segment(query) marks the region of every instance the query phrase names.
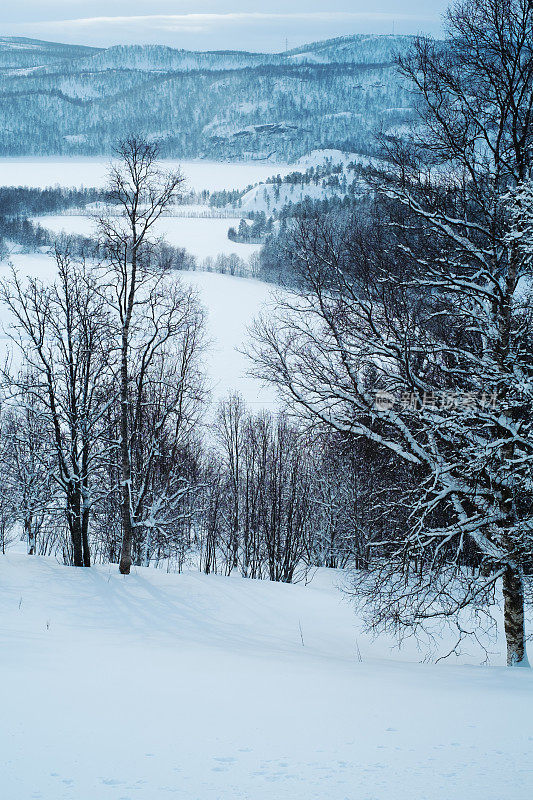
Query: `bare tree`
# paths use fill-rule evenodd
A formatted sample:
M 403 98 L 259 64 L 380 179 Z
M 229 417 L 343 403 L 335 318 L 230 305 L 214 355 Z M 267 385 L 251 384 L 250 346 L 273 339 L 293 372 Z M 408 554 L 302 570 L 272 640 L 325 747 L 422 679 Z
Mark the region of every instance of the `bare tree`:
M 104 396 L 103 387 L 109 364 L 107 345 L 109 338 L 107 320 L 94 272 L 83 264 L 73 264 L 69 255 L 58 251 L 56 257 L 58 276 L 53 284 L 45 285 L 33 278 L 24 281 L 16 274 L 0 286 L 0 296 L 12 315 L 12 337 L 23 358 L 24 370 L 19 376 L 7 375 L 8 389 L 46 438 L 43 446 L 32 447 L 31 456 L 51 469 L 51 477 L 62 494 L 72 546 L 72 559 L 75 566 L 90 566 L 89 529 L 89 515 L 95 498 L 93 480 L 101 454 L 98 432 L 104 410 L 110 399 Z
M 409 527 L 397 541 L 382 541 L 372 571 L 361 574 L 358 587 L 375 626 L 409 632 L 440 616 L 456 621 L 462 637 L 477 627 L 466 628 L 465 614 L 487 616 L 498 582 L 502 582 L 508 665 L 527 665 L 524 613 L 524 582 L 532 554 L 533 405 L 532 382 L 533 347 L 530 300 L 520 288 L 530 274 L 530 263 L 517 245 L 524 231 L 523 210 L 516 198 L 525 197 L 522 184 L 532 175 L 533 19 L 529 0 L 465 0 L 448 12 L 448 44 L 419 39 L 412 57 L 400 64 L 419 92 L 422 121 L 409 141 L 387 141 L 391 169 L 375 176 L 377 184 L 388 199 L 390 220 L 397 234 L 394 240 L 378 227 L 341 236 L 326 220 L 301 226 L 294 243 L 304 280 L 304 292 L 280 309 L 279 322 L 259 325 L 255 354 L 260 374 L 281 386 L 291 406 L 302 415 L 348 435 L 363 436 L 413 468 L 420 484 Z
M 241 528 L 241 508 L 244 452 L 245 446 L 246 408 L 242 399 L 239 395 L 231 395 L 226 402 L 221 403 L 219 408 L 216 427 L 227 479 L 225 510 L 229 529 L 227 547 L 227 565 L 228 573 L 238 565 Z
M 174 280 L 151 292 L 150 327 L 135 339 L 130 386 L 130 437 L 129 448 L 132 464 L 132 517 L 135 530 L 134 544 L 137 549 L 137 562 L 148 566 L 154 539 L 168 536 L 188 513 L 186 499 L 193 488 L 186 476 L 186 453 L 200 419 L 204 394 L 199 359 L 202 350 L 203 316 L 194 293 Z
M 180 498 L 184 487 L 177 484 L 175 467 L 161 471 L 161 459 L 156 465 L 162 444 L 173 427 L 173 436 L 170 448 L 176 450 L 183 430 L 190 422 L 191 403 L 199 400 L 197 360 L 202 328 L 201 314 L 192 292 L 172 285 L 158 256 L 157 240 L 153 235 L 153 228 L 164 211 L 173 201 L 183 181 L 180 172 L 163 172 L 158 164 L 158 146 L 131 136 L 118 149 L 119 160 L 110 173 L 109 192 L 121 211 L 118 217 L 103 217 L 98 221 L 107 275 L 107 298 L 115 320 L 119 367 L 119 449 L 120 453 L 122 541 L 120 567 L 121 574 L 129 574 L 133 559 L 134 543 L 145 538 L 145 562 L 150 548 L 149 530 L 156 524 L 161 528 L 165 516 Z M 155 476 L 160 481 L 159 490 L 154 491 Z
M 24 402 L 21 408 L 10 408 L 4 411 L 4 426 L 2 462 L 5 490 L 9 495 L 14 508 L 17 521 L 22 525 L 29 555 L 36 555 L 39 551 L 39 536 L 51 507 L 53 492 L 52 468 L 53 455 L 48 444 L 48 432 L 39 413 L 39 405 L 31 395 L 23 389 Z M 26 380 L 30 386 L 35 381 L 27 376 L 21 376 L 19 382 L 23 387 Z
M 238 567 L 243 576 L 257 578 L 268 576 L 271 580 L 291 582 L 309 550 L 309 540 L 311 524 L 309 495 L 311 462 L 303 435 L 282 415 L 275 417 L 267 413 L 250 415 L 239 395 L 232 395 L 222 404 L 214 427 L 219 447 L 219 469 L 211 472 L 210 513 L 206 547 L 210 558 L 205 565 L 212 570 L 217 550 L 226 573 Z
M 4 409 L 0 406 L 0 466 L 4 475 L 4 479 L 0 488 L 0 546 L 2 554 L 5 554 L 7 545 L 12 541 L 10 534 L 17 520 L 16 506 L 16 502 L 13 492 L 13 488 L 7 476 L 11 465 L 11 448 L 8 433 L 10 420 L 9 415 L 5 413 Z

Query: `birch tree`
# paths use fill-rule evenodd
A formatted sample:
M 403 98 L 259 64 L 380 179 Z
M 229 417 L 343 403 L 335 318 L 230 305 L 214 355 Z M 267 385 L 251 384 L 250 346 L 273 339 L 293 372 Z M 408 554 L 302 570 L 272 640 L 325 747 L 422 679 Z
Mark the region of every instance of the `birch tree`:
M 349 435 L 365 437 L 411 467 L 421 486 L 418 493 L 403 496 L 412 509 L 410 524 L 399 539 L 380 542 L 371 571 L 359 573 L 357 593 L 365 601 L 371 625 L 406 633 L 443 616 L 455 622 L 462 637 L 479 634 L 479 620 L 488 619 L 497 586 L 502 586 L 508 665 L 527 665 L 524 599 L 533 546 L 533 354 L 531 298 L 525 290 L 532 276 L 524 209 L 532 167 L 533 21 L 529 0 L 467 0 L 454 6 L 447 16 L 448 38 L 446 45 L 420 38 L 411 57 L 399 63 L 419 95 L 421 121 L 408 141 L 388 137 L 385 143 L 391 168 L 375 175 L 375 183 L 385 200 L 394 238 L 388 226 L 355 226 L 340 233 L 326 219 L 300 225 L 294 240 L 304 286 L 299 296 L 280 305 L 278 320 L 258 325 L 254 355 L 260 375 L 279 384 L 293 409 L 308 419 Z
M 185 426 L 183 414 L 199 386 L 193 387 L 201 335 L 201 314 L 192 293 L 170 283 L 162 262 L 157 258 L 158 242 L 153 230 L 158 220 L 175 198 L 184 180 L 179 172 L 164 172 L 158 164 L 158 145 L 131 136 L 119 145 L 117 162 L 110 171 L 108 191 L 119 210 L 118 216 L 104 216 L 99 219 L 100 240 L 104 253 L 104 266 L 106 273 L 106 296 L 114 320 L 118 354 L 119 440 L 122 541 L 119 569 L 122 574 L 129 574 L 133 560 L 134 547 L 143 536 L 148 547 L 143 560 L 149 556 L 149 532 L 155 525 L 164 526 L 163 518 L 181 497 L 175 482 L 175 468 L 168 472 L 158 492 L 154 493 L 155 464 L 169 426 Z
M 30 376 L 20 376 L 19 383 L 22 387 L 24 400 L 21 407 L 4 411 L 4 447 L 2 462 L 5 490 L 9 494 L 15 510 L 15 517 L 22 527 L 26 541 L 28 555 L 36 555 L 39 551 L 39 536 L 52 504 L 53 488 L 53 456 L 48 445 L 48 432 L 39 410 L 39 403 L 23 388 L 26 381 L 29 387 L 34 382 Z
M 203 314 L 193 290 L 182 286 L 175 278 L 161 284 L 157 292 L 152 286 L 144 325 L 139 329 L 131 351 L 131 370 L 129 410 L 131 473 L 131 510 L 135 534 L 133 542 L 137 563 L 148 567 L 153 547 L 163 548 L 188 513 L 187 497 L 194 489 L 187 477 L 187 450 L 196 432 L 202 413 L 204 392 L 200 361 L 203 338 Z
M 6 375 L 9 393 L 28 414 L 41 433 L 42 439 L 38 447 L 32 447 L 31 457 L 40 460 L 40 468 L 49 468 L 51 477 L 62 497 L 71 541 L 73 566 L 90 566 L 89 519 L 95 496 L 95 478 L 102 454 L 99 438 L 99 428 L 108 399 L 104 394 L 109 362 L 107 320 L 94 272 L 83 264 L 74 264 L 68 254 L 57 251 L 56 256 L 58 275 L 53 284 L 43 284 L 36 278 L 23 279 L 14 272 L 11 280 L 0 284 L 0 296 L 11 315 L 10 334 L 22 357 L 24 368 L 20 375 Z

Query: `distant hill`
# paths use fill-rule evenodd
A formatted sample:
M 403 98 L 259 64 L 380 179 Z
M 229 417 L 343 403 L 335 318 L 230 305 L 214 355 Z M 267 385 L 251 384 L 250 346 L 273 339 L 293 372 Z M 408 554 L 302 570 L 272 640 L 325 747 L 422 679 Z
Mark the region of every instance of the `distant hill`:
M 99 48 L 56 43 L 20 37 L 0 37 L 0 74 L 5 74 L 14 71 L 56 65 L 66 65 L 69 61 L 94 56 L 100 52 Z
M 409 49 L 413 37 L 357 35 L 317 42 L 278 55 L 235 51 L 194 52 L 153 45 L 116 46 L 104 50 L 12 37 L 0 37 L 0 155 L 75 154 L 108 154 L 119 137 L 133 131 L 162 141 L 165 154 L 182 157 L 295 159 L 316 148 L 336 148 L 369 154 L 373 153 L 374 132 L 411 124 L 413 98 L 395 69 L 395 57 Z
M 316 42 L 291 50 L 284 55 L 286 59 L 295 62 L 320 63 L 324 64 L 333 63 L 350 63 L 367 64 L 393 61 L 398 54 L 404 54 L 410 47 L 414 37 L 408 36 L 382 35 L 360 35 L 347 36 Z
M 116 45 L 94 55 L 89 55 L 89 59 L 75 66 L 83 69 L 103 71 L 117 69 L 131 69 L 152 72 L 171 71 L 185 71 L 207 69 L 219 70 L 252 67 L 265 64 L 281 64 L 286 60 L 282 56 L 240 51 L 190 51 L 158 45 Z

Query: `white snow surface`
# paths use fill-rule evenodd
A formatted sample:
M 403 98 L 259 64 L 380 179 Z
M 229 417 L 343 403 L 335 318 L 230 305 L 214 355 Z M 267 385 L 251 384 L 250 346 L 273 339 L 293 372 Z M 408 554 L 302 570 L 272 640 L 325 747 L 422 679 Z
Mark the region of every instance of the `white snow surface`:
M 214 258 L 219 254 L 230 255 L 235 253 L 246 262 L 254 252 L 259 251 L 261 245 L 231 242 L 227 235 L 230 227 L 238 228 L 241 218 L 191 217 L 165 216 L 159 219 L 152 229 L 155 236 L 163 236 L 170 245 L 184 248 L 201 262 L 208 257 Z M 96 223 L 91 217 L 80 215 L 44 215 L 32 218 L 33 222 L 56 234 L 63 233 L 96 236 Z
M 112 159 L 103 157 L 43 157 L 0 157 L 0 185 L 16 186 L 45 187 L 58 185 L 64 187 L 104 187 L 107 182 L 107 174 Z M 161 167 L 169 169 L 180 169 L 186 179 L 186 189 L 200 191 L 205 190 L 244 189 L 248 186 L 278 174 L 285 175 L 295 168 L 289 165 L 265 161 L 233 162 L 217 162 L 205 160 L 190 161 L 174 159 L 161 160 Z
M 273 286 L 257 280 L 204 272 L 179 272 L 177 276 L 197 289 L 200 300 L 207 311 L 207 338 L 210 342 L 205 358 L 213 402 L 217 402 L 235 391 L 241 394 L 250 409 L 255 412 L 267 409 L 274 411 L 279 409 L 280 403 L 274 388 L 264 384 L 249 374 L 252 364 L 243 351 L 249 340 L 249 328 L 260 314 L 268 314 L 273 300 Z
M 356 800 L 528 800 L 532 797 L 533 681 L 530 671 L 470 666 L 417 664 L 358 634 L 354 613 L 336 587 L 340 574 L 323 569 L 307 587 L 189 573 L 178 575 L 137 567 L 129 577 L 120 576 L 115 565 L 84 570 L 59 565 L 54 560 L 11 553 L 0 557 L 0 649 L 2 797 L 8 800 L 164 800 Z M 356 658 L 356 636 L 363 661 Z

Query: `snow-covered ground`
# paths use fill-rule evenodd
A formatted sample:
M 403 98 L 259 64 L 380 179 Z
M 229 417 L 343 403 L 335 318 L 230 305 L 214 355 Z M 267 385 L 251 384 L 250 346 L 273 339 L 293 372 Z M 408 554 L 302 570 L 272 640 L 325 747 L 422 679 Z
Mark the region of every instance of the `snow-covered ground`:
M 204 358 L 213 405 L 232 392 L 240 392 L 252 410 L 258 411 L 264 408 L 275 410 L 278 406 L 274 390 L 248 375 L 251 364 L 242 352 L 248 338 L 248 328 L 260 313 L 268 313 L 273 287 L 260 281 L 206 272 L 176 272 L 175 278 L 191 285 L 197 290 L 199 298 L 207 312 L 206 336 L 209 343 Z M 13 265 L 22 276 L 32 275 L 44 281 L 51 281 L 55 274 L 55 260 L 49 256 L 42 254 L 15 254 L 10 257 Z M 0 353 L 3 359 L 9 341 L 6 336 L 5 327 L 8 322 L 5 318 L 0 321 Z M 9 275 L 9 265 L 4 262 L 0 266 L 0 278 Z
M 0 185 L 42 187 L 59 185 L 65 187 L 102 187 L 106 185 L 110 159 L 102 157 L 4 157 L 0 159 Z M 261 161 L 239 162 L 190 161 L 180 160 L 164 160 L 161 164 L 169 169 L 180 169 L 186 179 L 186 189 L 200 191 L 205 190 L 244 189 L 248 186 L 278 174 L 285 175 L 295 168 L 288 165 Z
M 279 211 L 289 203 L 296 204 L 304 202 L 306 198 L 314 200 L 320 200 L 326 197 L 343 196 L 340 190 L 325 188 L 320 184 L 283 184 L 279 186 L 271 184 L 258 184 L 243 195 L 239 208 L 245 212 L 253 211 L 258 212 L 263 211 L 267 216 Z
M 182 280 L 196 288 L 200 299 L 207 311 L 207 338 L 211 342 L 205 357 L 214 402 L 224 398 L 231 392 L 239 392 L 253 411 L 265 409 L 276 410 L 279 406 L 275 390 L 249 375 L 251 364 L 242 351 L 249 338 L 248 330 L 256 317 L 268 312 L 272 299 L 272 286 L 259 281 L 214 273 L 196 272 L 177 273 Z
M 238 228 L 241 218 L 215 218 L 166 216 L 159 219 L 153 230 L 155 235 L 164 237 L 169 244 L 178 247 L 183 247 L 201 262 L 208 257 L 214 258 L 219 254 L 230 255 L 234 253 L 244 260 L 248 260 L 252 254 L 260 249 L 260 245 L 233 242 L 229 240 L 227 234 L 230 227 Z M 80 215 L 47 215 L 34 217 L 32 221 L 57 234 L 62 232 L 90 236 L 95 235 L 95 223 L 92 218 Z
M 339 574 L 321 570 L 308 587 L 189 573 L 178 575 L 138 567 L 130 577 L 120 577 L 115 565 L 84 570 L 62 566 L 49 559 L 10 554 L 0 557 L 1 796 L 7 800 L 160 800 L 171 797 L 187 800 L 451 800 L 529 800 L 533 793 L 533 678 L 529 671 L 469 666 L 419 664 L 379 643 L 360 635 L 354 613 L 335 586 Z

